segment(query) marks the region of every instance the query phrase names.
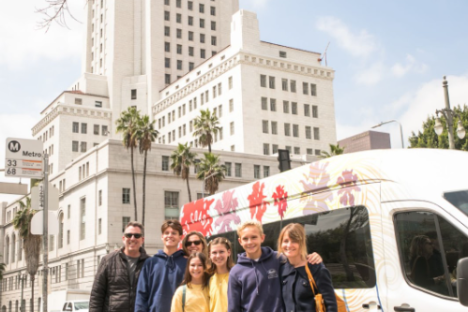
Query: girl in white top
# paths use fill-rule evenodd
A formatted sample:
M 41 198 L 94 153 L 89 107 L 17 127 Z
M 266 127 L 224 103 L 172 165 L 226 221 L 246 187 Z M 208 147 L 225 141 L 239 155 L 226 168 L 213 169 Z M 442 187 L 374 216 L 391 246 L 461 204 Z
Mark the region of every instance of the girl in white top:
M 171 312 L 209 312 L 209 305 L 208 288 L 209 276 L 207 272 L 206 256 L 200 252 L 194 252 L 188 257 L 184 280 L 181 285 L 176 291 L 172 299 Z
M 208 272 L 211 276 L 209 283 L 209 298 L 210 312 L 227 312 L 228 306 L 228 300 L 227 296 L 229 273 L 234 264 L 233 263 L 231 253 L 232 249 L 230 241 L 222 237 L 218 237 L 211 241 L 208 246 L 208 251 L 210 259 L 211 265 Z

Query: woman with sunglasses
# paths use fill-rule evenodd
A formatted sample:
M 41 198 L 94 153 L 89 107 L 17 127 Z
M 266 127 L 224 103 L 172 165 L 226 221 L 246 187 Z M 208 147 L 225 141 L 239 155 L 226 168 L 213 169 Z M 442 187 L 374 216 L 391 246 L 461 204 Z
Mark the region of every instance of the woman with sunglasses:
M 211 264 L 207 272 L 211 276 L 209 284 L 210 312 L 226 312 L 228 308 L 228 299 L 227 295 L 228 285 L 229 273 L 234 264 L 231 257 L 232 249 L 231 242 L 225 238 L 219 237 L 211 241 L 208 246 L 208 251 Z
M 182 242 L 182 247 L 184 252 L 186 256 L 190 256 L 193 252 L 201 252 L 205 254 L 205 256 L 208 256 L 207 247 L 207 243 L 205 238 L 200 232 L 196 231 L 190 231 L 184 238 Z

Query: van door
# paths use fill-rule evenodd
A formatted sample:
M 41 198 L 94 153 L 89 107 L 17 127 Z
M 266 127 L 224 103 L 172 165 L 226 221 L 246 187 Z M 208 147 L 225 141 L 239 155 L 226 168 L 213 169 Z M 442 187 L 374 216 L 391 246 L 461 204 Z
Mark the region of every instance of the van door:
M 387 311 L 399 311 L 403 312 L 418 311 L 468 311 L 458 302 L 456 284 L 456 272 L 457 262 L 459 258 L 468 256 L 468 236 L 463 226 L 460 222 L 444 212 L 440 207 L 427 203 L 418 202 L 408 207 L 408 203 L 388 204 L 397 205 L 390 215 L 393 219 L 395 243 L 389 241 L 385 246 L 385 252 L 387 272 Z

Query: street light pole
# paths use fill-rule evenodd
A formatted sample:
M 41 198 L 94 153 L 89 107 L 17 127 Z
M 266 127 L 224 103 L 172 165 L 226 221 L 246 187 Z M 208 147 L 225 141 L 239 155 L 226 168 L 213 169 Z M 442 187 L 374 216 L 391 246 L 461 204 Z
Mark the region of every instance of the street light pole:
M 23 312 L 24 310 L 23 300 L 24 284 L 24 278 L 21 273 L 20 271 L 19 276 L 19 280 L 21 283 L 21 291 L 20 312 Z
M 376 128 L 386 124 L 395 122 L 396 123 L 399 125 L 401 141 L 401 147 L 404 148 L 404 145 L 403 132 L 401 123 L 395 120 L 389 120 L 391 121 L 382 122 L 379 124 L 372 127 L 372 128 Z

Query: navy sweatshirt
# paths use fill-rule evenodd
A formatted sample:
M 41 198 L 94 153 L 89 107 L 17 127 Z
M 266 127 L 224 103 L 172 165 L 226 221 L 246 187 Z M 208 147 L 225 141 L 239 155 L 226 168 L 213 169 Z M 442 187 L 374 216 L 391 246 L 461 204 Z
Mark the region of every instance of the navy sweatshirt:
M 147 259 L 141 271 L 138 282 L 135 304 L 135 312 L 170 312 L 172 298 L 177 288 L 183 280 L 187 262 L 182 249 L 169 256 L 161 250 L 151 258 Z
M 229 275 L 228 292 L 228 312 L 252 311 L 259 312 L 283 312 L 283 309 L 279 271 L 282 258 L 279 258 L 277 252 L 268 247 L 261 247 L 262 251 L 261 258 L 257 261 L 247 258 L 245 253 L 239 254 L 237 263 L 231 270 Z

